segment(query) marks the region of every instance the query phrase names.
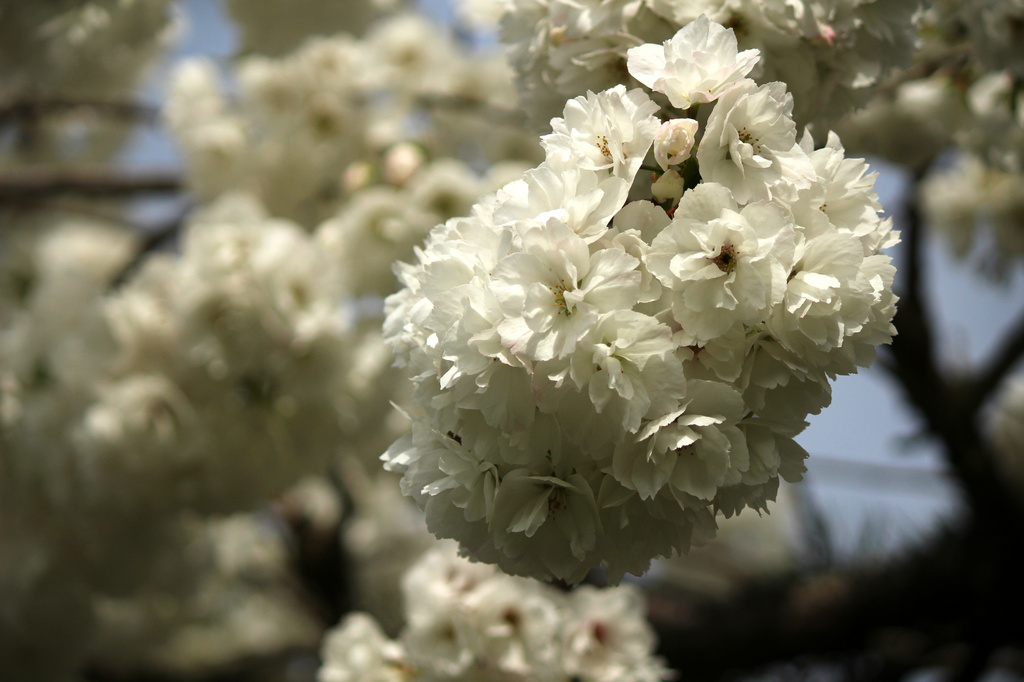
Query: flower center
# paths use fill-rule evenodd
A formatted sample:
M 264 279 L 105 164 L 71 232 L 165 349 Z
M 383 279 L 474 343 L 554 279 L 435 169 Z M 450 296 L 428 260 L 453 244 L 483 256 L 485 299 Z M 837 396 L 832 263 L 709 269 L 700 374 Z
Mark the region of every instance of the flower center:
M 556 314 L 561 315 L 570 316 L 571 312 L 565 298 L 565 294 L 568 287 L 566 285 L 565 280 L 560 278 L 559 283 L 552 287 L 548 287 L 554 297 L 554 306 L 557 310 Z
M 558 512 L 568 509 L 564 491 L 557 489 L 552 489 L 548 498 L 548 516 L 549 518 Z
M 727 274 L 735 270 L 738 263 L 738 257 L 734 246 L 730 244 L 726 244 L 722 246 L 718 255 L 710 259 L 721 271 Z
M 738 137 L 740 141 L 753 147 L 756 154 L 761 155 L 760 137 L 755 137 L 748 129 L 744 126 L 737 131 Z

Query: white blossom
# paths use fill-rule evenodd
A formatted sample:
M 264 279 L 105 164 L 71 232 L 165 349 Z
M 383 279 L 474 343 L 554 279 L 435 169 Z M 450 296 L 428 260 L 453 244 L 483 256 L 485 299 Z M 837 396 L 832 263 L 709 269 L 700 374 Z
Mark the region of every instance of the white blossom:
M 342 623 L 325 638 L 322 649 L 324 663 L 317 675 L 318 682 L 403 682 L 412 679 L 411 670 L 402 658 L 401 649 L 397 644 L 387 639 L 375 621 L 364 613 L 349 614 Z
M 463 680 L 501 680 L 507 682 L 561 682 L 572 677 L 591 682 L 626 680 L 653 682 L 669 678 L 662 662 L 653 656 L 656 638 L 645 619 L 640 591 L 630 587 L 599 589 L 586 586 L 566 595 L 546 583 L 500 574 L 494 567 L 472 563 L 455 556 L 453 546 L 444 544 L 424 553 L 404 576 L 405 622 L 397 641 L 388 640 L 368 614 L 353 613 L 328 633 L 321 652 L 324 662 L 318 673 L 319 682 L 345 682 L 356 679 L 381 680 L 434 680 L 444 682 Z
M 695 119 L 674 119 L 663 123 L 655 137 L 653 145 L 655 159 L 663 169 L 668 169 L 668 166 L 678 164 L 690 158 L 699 124 Z
M 751 80 L 745 80 L 723 95 L 710 115 L 697 154 L 702 179 L 728 186 L 739 203 L 761 199 L 768 200 L 783 191 L 809 186 L 814 173 L 806 154 L 796 141 L 796 128 L 791 116 L 793 99 L 782 83 L 775 82 L 758 87 Z
M 573 167 L 591 171 L 610 170 L 613 175 L 631 182 L 650 147 L 658 122 L 653 115 L 658 107 L 641 89 L 627 90 L 621 84 L 610 90 L 595 94 L 591 92 L 567 102 L 561 118 L 552 119 L 552 133 L 540 138 L 546 150 L 548 164 L 560 169 Z
M 709 20 L 704 14 L 681 29 L 676 35 L 661 46 L 646 44 L 630 49 L 628 53 L 628 66 L 630 74 L 651 89 L 666 94 L 673 106 L 686 110 L 695 105 L 715 101 L 725 92 L 739 82 L 752 70 L 759 60 L 759 50 L 738 51 L 733 31 Z
M 647 256 L 647 266 L 667 289 L 673 317 L 685 334 L 700 344 L 721 335 L 735 324 L 752 325 L 764 318 L 769 307 L 780 301 L 793 259 L 795 233 L 792 219 L 784 209 L 772 203 L 755 203 L 739 206 L 727 188 L 713 183 L 705 183 L 686 194 L 677 208 L 672 222 L 653 242 Z

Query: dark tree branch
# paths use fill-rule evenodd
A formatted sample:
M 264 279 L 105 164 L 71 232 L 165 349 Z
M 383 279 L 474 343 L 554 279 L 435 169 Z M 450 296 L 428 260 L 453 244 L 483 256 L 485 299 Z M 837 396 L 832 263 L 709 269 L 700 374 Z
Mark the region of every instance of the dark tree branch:
M 971 512 L 983 520 L 997 520 L 1012 510 L 1020 514 L 1020 502 L 996 471 L 990 447 L 984 440 L 977 422 L 977 392 L 971 379 L 966 377 L 949 377 L 949 371 L 941 367 L 935 356 L 931 321 L 922 289 L 924 279 L 922 249 L 925 229 L 917 206 L 916 182 L 908 191 L 904 234 L 906 238 L 906 260 L 901 269 L 903 280 L 900 300 L 894 321 L 898 334 L 889 348 L 889 360 L 885 365 L 903 389 L 909 402 L 919 413 L 928 432 L 942 443 L 944 453 L 966 496 Z
M 928 653 L 953 644 L 968 644 L 972 651 L 967 660 L 954 666 L 959 679 L 972 679 L 984 670 L 991 655 L 999 646 L 1024 642 L 1024 624 L 1017 618 L 999 619 L 999 614 L 1014 614 L 1024 607 L 1024 590 L 1017 576 L 1019 563 L 1024 557 L 1024 545 L 1016 529 L 1020 516 L 993 527 L 970 523 L 942 533 L 932 543 L 905 557 L 869 569 L 824 572 L 811 576 L 794 575 L 774 583 L 754 585 L 726 602 L 677 603 L 674 608 L 653 598 L 652 619 L 659 634 L 660 655 L 689 679 L 711 680 L 730 679 L 736 671 L 750 673 L 787 660 L 834 660 L 853 655 L 875 654 L 885 662 L 883 669 L 904 669 L 922 665 Z
M 161 669 L 129 669 L 107 665 L 101 662 L 91 662 L 81 672 L 81 677 L 84 682 L 265 682 L 292 679 L 289 670 L 294 669 L 296 660 L 300 658 L 315 660 L 317 652 L 298 649 L 283 650 L 242 657 L 226 665 L 207 670 L 185 673 L 172 672 Z
M 180 173 L 172 171 L 146 171 L 114 170 L 107 168 L 69 169 L 39 169 L 31 168 L 15 172 L 7 171 L 0 172 L 0 202 L 14 203 L 35 201 L 59 195 L 72 194 L 100 197 L 121 197 L 147 194 L 174 193 L 182 191 L 183 185 Z
M 979 371 L 972 384 L 968 407 L 972 412 L 976 413 L 982 405 L 1000 385 L 1003 379 L 1024 356 L 1024 316 L 1022 316 L 1004 340 L 1000 348 L 996 351 L 986 367 Z
M 116 276 L 109 286 L 113 289 L 121 286 L 137 271 L 149 254 L 154 252 L 177 237 L 191 208 L 186 206 L 177 216 L 154 229 L 140 230 L 142 236 L 134 256 L 122 269 L 120 273 Z
M 142 122 L 155 125 L 159 117 L 159 110 L 156 106 L 139 102 L 109 99 L 56 97 L 32 97 L 0 105 L 0 126 L 10 122 L 21 123 L 34 123 L 48 116 L 61 115 L 71 112 L 85 112 L 89 114 L 131 122 Z

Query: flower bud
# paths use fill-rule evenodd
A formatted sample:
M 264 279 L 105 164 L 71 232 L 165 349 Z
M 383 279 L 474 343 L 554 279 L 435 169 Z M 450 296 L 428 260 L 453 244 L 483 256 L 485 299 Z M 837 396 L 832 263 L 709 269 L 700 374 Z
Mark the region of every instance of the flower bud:
M 674 203 L 680 199 L 685 189 L 684 181 L 678 172 L 674 170 L 669 170 L 654 182 L 651 187 L 652 197 L 660 204 L 671 201 Z
M 345 170 L 342 175 L 340 184 L 345 192 L 352 193 L 365 188 L 374 183 L 374 169 L 370 164 L 364 161 L 356 161 L 349 165 Z
M 695 119 L 675 119 L 663 123 L 655 137 L 653 144 L 655 159 L 663 169 L 667 169 L 669 165 L 681 163 L 690 157 L 699 124 Z
M 418 145 L 408 142 L 402 142 L 393 146 L 386 153 L 383 160 L 383 167 L 384 177 L 386 181 L 397 186 L 402 186 L 420 169 L 427 160 L 424 151 Z

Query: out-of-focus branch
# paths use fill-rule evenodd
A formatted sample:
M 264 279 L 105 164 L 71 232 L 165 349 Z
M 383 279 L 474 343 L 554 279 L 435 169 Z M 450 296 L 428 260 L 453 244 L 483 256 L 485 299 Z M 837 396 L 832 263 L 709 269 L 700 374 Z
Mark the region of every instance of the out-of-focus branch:
M 977 422 L 977 401 L 974 381 L 968 377 L 948 377 L 950 372 L 940 366 L 935 356 L 931 322 L 922 290 L 924 278 L 922 251 L 924 228 L 918 208 L 916 186 L 908 189 L 904 233 L 906 240 L 906 258 L 900 270 L 903 280 L 900 301 L 894 323 L 898 332 L 889 349 L 889 359 L 886 366 L 903 389 L 909 402 L 921 416 L 927 431 L 941 442 L 946 457 L 965 495 L 972 514 L 983 522 L 996 522 L 1010 513 L 1021 514 L 1021 503 L 995 469 L 994 459 Z
M 735 678 L 734 671 L 754 672 L 777 662 L 792 660 L 834 660 L 840 656 L 872 654 L 885 669 L 908 669 L 924 665 L 941 651 L 960 653 L 941 662 L 960 679 L 975 679 L 984 671 L 993 651 L 1002 646 L 1020 644 L 1024 635 L 1024 624 L 1017 619 L 998 619 L 999 613 L 1016 613 L 1024 604 L 1024 587 L 1015 576 L 1024 554 L 1024 545 L 1016 529 L 1020 516 L 997 526 L 969 524 L 946 532 L 913 554 L 870 569 L 791 577 L 774 583 L 753 586 L 727 602 L 652 603 L 652 619 L 658 631 L 661 655 L 690 679 L 710 680 Z M 885 678 L 883 669 L 873 677 Z
M 120 197 L 144 194 L 169 193 L 180 192 L 184 188 L 179 172 L 158 170 L 149 171 L 116 170 L 107 168 L 53 169 L 40 169 L 32 168 L 15 171 L 0 171 L 0 201 L 9 203 L 39 200 L 57 195 L 72 194 L 100 197 Z
M 81 673 L 82 679 L 86 682 L 246 682 L 290 679 L 289 670 L 294 670 L 296 661 L 303 658 L 315 662 L 316 651 L 290 649 L 243 657 L 217 669 L 192 673 L 177 673 L 154 669 L 125 669 L 108 666 L 100 662 L 89 663 Z
M 1024 315 L 1017 322 L 985 368 L 978 372 L 971 387 L 970 402 L 969 407 L 976 412 L 998 387 L 1003 379 L 1024 356 Z
M 344 517 L 328 527 L 320 526 L 294 506 L 280 501 L 274 505 L 275 511 L 292 532 L 295 540 L 293 559 L 295 574 L 315 611 L 326 626 L 334 625 L 353 608 L 354 598 L 352 591 L 352 560 L 342 541 L 342 527 L 346 521 Z M 344 494 L 339 478 L 333 478 L 332 483 Z
M 111 288 L 117 288 L 126 282 L 139 268 L 151 252 L 156 251 L 166 244 L 171 244 L 173 239 L 177 237 L 191 209 L 187 207 L 176 216 L 162 225 L 143 231 L 134 256 L 122 269 L 118 275 L 111 283 Z
M 109 99 L 57 97 L 32 97 L 0 105 L 0 126 L 12 122 L 35 122 L 48 116 L 61 115 L 72 112 L 84 112 L 92 115 L 132 122 L 157 123 L 159 116 L 159 110 L 156 106 L 141 102 Z
M 938 73 L 943 72 L 954 78 L 966 66 L 971 55 L 972 46 L 969 42 L 965 41 L 954 45 L 949 46 L 938 52 L 934 52 L 919 59 L 907 69 L 898 72 L 879 87 L 876 93 L 883 97 L 892 97 L 903 84 L 913 81 L 928 78 Z

